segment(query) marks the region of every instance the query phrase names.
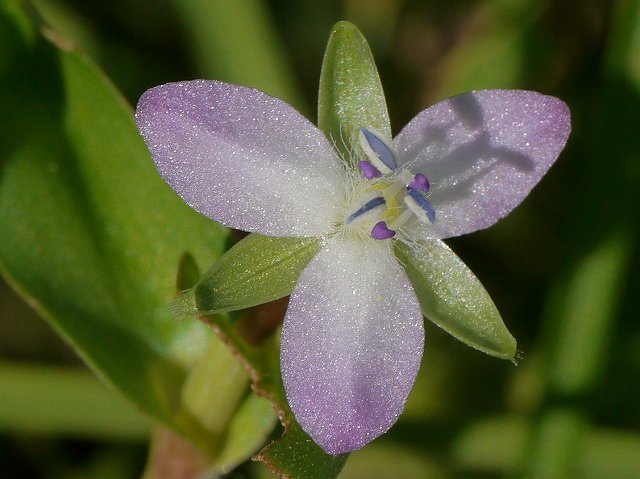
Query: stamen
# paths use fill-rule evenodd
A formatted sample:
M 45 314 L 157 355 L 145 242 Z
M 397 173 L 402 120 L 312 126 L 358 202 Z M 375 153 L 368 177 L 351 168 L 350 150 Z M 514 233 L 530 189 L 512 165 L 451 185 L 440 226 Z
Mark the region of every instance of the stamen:
M 383 174 L 387 174 L 397 169 L 397 164 L 394 152 L 380 137 L 365 128 L 361 128 L 359 135 L 359 140 L 362 147 L 372 164 Z
M 375 208 L 383 205 L 386 203 L 384 197 L 376 197 L 366 202 L 363 206 L 347 217 L 346 222 L 347 224 L 352 222 L 355 219 L 365 213 Z
M 429 201 L 426 199 L 421 191 L 416 189 L 409 189 L 404 197 L 404 201 L 408 208 L 422 221 L 429 224 L 435 223 L 436 217 L 435 211 Z
M 389 228 L 395 231 L 399 230 L 406 222 L 414 216 L 414 212 L 410 209 L 406 207 L 402 213 L 395 218 L 389 225 Z
M 371 179 L 381 177 L 382 173 L 374 166 L 368 161 L 359 161 L 358 166 L 362 171 L 364 178 Z
M 410 190 L 417 190 L 421 191 L 425 194 L 429 192 L 430 184 L 426 176 L 420 173 L 419 173 L 414 176 L 413 180 L 406 187 Z
M 371 236 L 375 239 L 380 240 L 388 239 L 395 236 L 396 232 L 388 228 L 384 221 L 378 221 L 374 226 L 371 232 Z

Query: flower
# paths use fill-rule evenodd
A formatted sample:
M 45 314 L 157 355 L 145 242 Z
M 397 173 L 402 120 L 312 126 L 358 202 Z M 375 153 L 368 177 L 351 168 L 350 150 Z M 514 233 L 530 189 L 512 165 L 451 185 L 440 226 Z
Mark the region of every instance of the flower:
M 412 247 L 418 262 L 425 241 L 434 241 L 486 228 L 505 216 L 526 197 L 562 151 L 570 130 L 569 108 L 560 100 L 534 92 L 502 90 L 477 91 L 450 98 L 419 113 L 393 141 L 363 124 L 354 135 L 362 150 L 356 163 L 343 160 L 323 133 L 286 103 L 256 90 L 215 81 L 200 80 L 162 85 L 144 93 L 136 111 L 137 124 L 162 177 L 195 210 L 229 227 L 272 236 L 321 238 L 322 247 L 303 271 L 293 291 L 283 325 L 281 348 L 282 375 L 289 403 L 300 426 L 330 455 L 356 450 L 388 430 L 400 415 L 419 369 L 424 345 L 423 315 L 414 288 L 394 252 L 395 241 Z

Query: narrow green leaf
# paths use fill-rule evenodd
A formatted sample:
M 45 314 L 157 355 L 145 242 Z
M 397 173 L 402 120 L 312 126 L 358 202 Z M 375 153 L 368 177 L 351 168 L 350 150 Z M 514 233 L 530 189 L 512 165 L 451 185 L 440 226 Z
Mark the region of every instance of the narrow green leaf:
M 490 0 L 479 3 L 476 10 L 468 21 L 471 27 L 464 30 L 464 34 L 454 48 L 449 51 L 443 62 L 439 82 L 442 86 L 434 94 L 435 99 L 446 98 L 467 91 L 486 88 L 512 88 L 521 87 L 527 73 L 527 46 L 535 37 L 534 26 L 546 8 L 547 1 L 523 0 Z
M 0 428 L 5 432 L 26 432 L 40 434 L 75 436 L 105 440 L 125 439 L 145 441 L 151 429 L 151 421 L 140 413 L 131 403 L 127 402 L 96 380 L 94 376 L 84 369 L 4 362 L 0 362 Z
M 268 400 L 255 394 L 250 393 L 240 406 L 229 425 L 227 438 L 215 462 L 221 472 L 226 472 L 234 466 L 247 459 L 259 449 L 265 442 L 268 436 L 273 430 L 277 420 L 272 403 Z
M 549 379 L 551 388 L 555 394 L 573 395 L 583 393 L 593 386 L 600 375 L 606 362 L 611 331 L 614 326 L 619 299 L 631 259 L 633 241 L 626 231 L 615 231 L 577 263 L 568 278 L 558 284 L 552 293 L 555 299 L 549 318 L 553 325 L 552 349 L 548 355 L 550 362 Z
M 228 425 L 242 399 L 247 393 L 249 382 L 249 378 L 245 370 L 229 349 L 217 338 L 213 338 L 207 350 L 191 370 L 182 390 L 182 405 L 188 411 L 208 430 L 217 436 L 225 433 Z
M 532 479 L 552 479 L 570 477 L 584 477 L 577 474 L 586 439 L 590 428 L 584 416 L 577 409 L 563 408 L 555 408 L 547 411 L 538 421 L 536 434 L 530 446 L 528 471 L 525 477 Z
M 253 87 L 282 99 L 304 111 L 302 97 L 273 22 L 263 0 L 171 0 L 173 5 L 188 34 L 187 39 L 190 43 L 199 74 L 206 78 L 212 78 Z
M 198 425 L 179 412 L 180 391 L 186 370 L 207 346 L 211 333 L 202 323 L 179 323 L 171 318 L 166 304 L 175 293 L 176 270 L 182 253 L 189 250 L 199 263 L 210 264 L 224 249 L 226 230 L 189 209 L 159 177 L 134 124 L 132 111 L 95 65 L 68 48 L 68 44 L 51 32 L 47 33 L 62 49 L 40 38 L 2 46 L 12 50 L 4 57 L 10 64 L 0 75 L 0 147 L 3 152 L 0 168 L 0 268 L 5 276 L 77 351 L 103 377 L 145 411 L 182 433 L 201 437 Z M 4 14 L 7 2 L 0 7 L 1 22 L 18 25 L 12 17 Z
M 613 77 L 627 77 L 636 87 L 640 88 L 640 0 L 623 0 L 616 2 L 612 10 L 610 32 L 604 58 L 604 65 L 606 73 Z
M 343 20 L 335 25 L 330 35 L 321 70 L 318 105 L 318 125 L 342 153 L 347 161 L 354 162 L 353 143 L 360 128 L 365 127 L 376 130 L 390 139 L 392 135 L 384 93 L 371 51 L 364 37 L 354 25 Z
M 440 240 L 420 241 L 412 247 L 396 242 L 396 253 L 405 266 L 406 271 L 414 286 L 424 315 L 440 327 L 468 345 L 488 354 L 504 359 L 513 359 L 516 352 L 516 342 L 507 329 L 490 297 L 480 282 L 461 260 Z
M 218 260 L 195 286 L 194 291 L 198 311 L 202 314 L 211 314 L 242 309 L 272 301 L 290 294 L 301 272 L 320 247 L 319 239 L 312 238 L 277 238 L 251 234 L 236 244 Z
M 209 461 L 209 467 L 225 471 L 247 459 L 262 446 L 273 429 L 277 418 L 269 401 L 249 392 L 249 377 L 241 362 L 219 338 L 214 337 L 206 352 L 191 371 L 182 389 L 182 402 L 184 409 L 194 416 L 214 437 L 213 443 L 217 446 L 214 459 Z

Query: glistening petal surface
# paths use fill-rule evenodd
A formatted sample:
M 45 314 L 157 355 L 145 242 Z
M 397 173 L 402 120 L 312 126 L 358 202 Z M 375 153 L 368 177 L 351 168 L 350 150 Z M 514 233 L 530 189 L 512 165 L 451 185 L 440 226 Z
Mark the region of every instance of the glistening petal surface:
M 402 268 L 390 254 L 388 242 L 372 242 L 366 246 L 337 237 L 324 247 L 303 272 L 292 295 L 282 331 L 281 359 L 282 374 L 289 403 L 298 422 L 314 441 L 330 454 L 341 454 L 360 448 L 389 429 L 401 413 L 418 371 L 424 346 L 423 318 L 413 288 Z
M 401 131 L 395 141 L 400 163 L 427 176 L 431 185 L 430 201 L 436 212 L 436 225 L 424 225 L 414 221 L 409 227 L 410 233 L 422 238 L 445 238 L 464 234 L 489 227 L 507 214 L 524 199 L 553 163 L 565 145 L 570 131 L 570 115 L 567 105 L 559 99 L 534 92 L 514 90 L 486 90 L 468 93 L 445 100 L 421 112 Z
M 343 171 L 339 160 L 322 132 L 286 103 L 256 90 L 215 81 L 195 81 L 165 84 L 147 91 L 140 100 L 136 112 L 136 121 L 161 175 L 188 204 L 201 213 L 230 227 L 275 236 L 314 236 L 327 233 L 335 219 L 336 204 L 343 191 Z

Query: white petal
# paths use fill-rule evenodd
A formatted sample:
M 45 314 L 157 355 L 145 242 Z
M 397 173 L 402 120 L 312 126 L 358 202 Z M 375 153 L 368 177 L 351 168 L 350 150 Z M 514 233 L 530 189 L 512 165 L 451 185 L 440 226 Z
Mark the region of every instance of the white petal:
M 137 124 L 162 176 L 187 203 L 199 212 L 233 228 L 277 236 L 314 236 L 326 233 L 334 222 L 337 205 L 344 191 L 342 165 L 322 132 L 286 103 L 253 89 L 214 81 L 197 80 L 163 85 L 147 91 L 140 100 L 136 114 Z
M 419 368 L 424 344 L 423 319 L 414 291 L 403 269 L 390 254 L 388 242 L 357 243 L 342 239 L 333 239 L 305 269 L 292 295 L 283 328 L 281 354 L 282 373 L 289 403 L 297 420 L 305 431 L 326 451 L 332 454 L 339 454 L 358 449 L 385 432 L 394 424 L 403 409 Z
M 414 233 L 423 238 L 435 237 L 442 238 L 460 235 L 488 227 L 506 215 L 525 198 L 554 162 L 566 143 L 570 130 L 570 117 L 567 105 L 556 98 L 529 91 L 507 90 L 488 90 L 473 92 L 448 99 L 421 112 L 401 131 L 395 142 L 401 164 L 428 177 L 431 187 L 429 199 L 437 214 L 434 226 L 413 222 Z

